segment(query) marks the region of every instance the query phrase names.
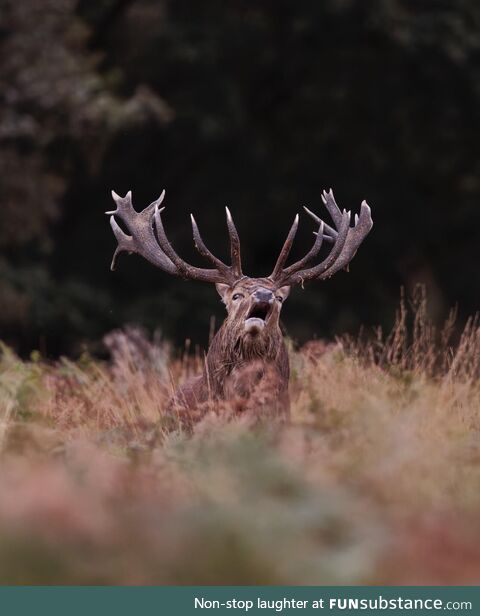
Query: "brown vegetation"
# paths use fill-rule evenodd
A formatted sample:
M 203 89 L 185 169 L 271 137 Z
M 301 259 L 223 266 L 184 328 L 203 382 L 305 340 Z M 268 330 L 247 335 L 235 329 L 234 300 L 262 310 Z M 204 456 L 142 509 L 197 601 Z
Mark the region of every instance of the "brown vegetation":
M 253 416 L 235 401 L 215 407 L 189 429 L 163 411 L 174 382 L 186 380 L 201 365 L 201 358 L 170 359 L 169 349 L 158 341 L 151 343 L 135 328 L 111 334 L 107 342 L 113 352 L 110 365 L 84 357 L 76 363 L 64 359 L 52 366 L 35 357 L 24 363 L 4 347 L 0 367 L 1 454 L 0 489 L 0 579 L 2 583 L 204 584 L 295 583 L 474 584 L 480 576 L 480 386 L 480 331 L 475 321 L 470 322 L 455 348 L 448 343 L 446 331 L 434 333 L 426 318 L 424 300 L 419 298 L 410 331 L 408 310 L 402 308 L 393 335 L 360 344 L 347 338 L 329 346 L 317 341 L 298 351 L 290 350 L 292 369 L 292 420 L 281 425 Z

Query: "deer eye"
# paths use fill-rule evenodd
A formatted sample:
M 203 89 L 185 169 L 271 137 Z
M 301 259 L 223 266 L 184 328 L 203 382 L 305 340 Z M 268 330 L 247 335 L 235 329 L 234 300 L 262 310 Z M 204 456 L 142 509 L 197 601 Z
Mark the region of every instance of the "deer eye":
M 281 296 L 276 296 L 276 300 L 280 302 L 281 304 L 284 300 L 282 296 Z
M 235 301 L 244 297 L 244 295 L 240 293 L 235 293 L 232 297 L 233 300 Z

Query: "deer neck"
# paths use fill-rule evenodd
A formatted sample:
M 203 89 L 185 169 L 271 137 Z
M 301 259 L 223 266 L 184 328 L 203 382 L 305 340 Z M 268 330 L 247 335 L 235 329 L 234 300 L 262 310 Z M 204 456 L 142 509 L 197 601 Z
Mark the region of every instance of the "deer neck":
M 257 339 L 250 340 L 234 333 L 227 319 L 223 324 L 213 339 L 207 354 L 206 365 L 207 376 L 215 390 L 222 389 L 225 379 L 236 370 L 241 368 L 252 362 L 262 361 L 271 364 L 275 364 L 286 356 L 286 349 L 282 334 L 278 326 L 273 328 Z

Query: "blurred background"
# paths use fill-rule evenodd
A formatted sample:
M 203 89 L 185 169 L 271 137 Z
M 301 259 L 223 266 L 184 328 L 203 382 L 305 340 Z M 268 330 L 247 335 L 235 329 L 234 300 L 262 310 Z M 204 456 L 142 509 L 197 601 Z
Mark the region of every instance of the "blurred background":
M 224 313 L 212 286 L 170 278 L 137 256 L 121 256 L 114 274 L 108 268 L 116 244 L 103 211 L 112 208 L 110 189 L 122 194 L 131 188 L 136 209 L 143 209 L 166 188 L 165 226 L 172 242 L 183 257 L 200 264 L 193 250 L 189 214 L 193 210 L 209 247 L 221 257 L 228 256 L 223 206 L 230 206 L 242 239 L 244 270 L 254 276 L 269 274 L 295 214 L 304 205 L 321 211 L 321 189 L 333 187 L 339 206 L 357 211 L 364 197 L 372 207 L 375 227 L 349 268 L 331 280 L 295 290 L 283 311 L 288 333 L 297 341 L 359 329 L 360 324 L 391 324 L 402 284 L 409 290 L 418 282 L 426 283 L 434 318 L 458 302 L 461 318 L 479 309 L 480 278 L 477 274 L 480 219 L 480 5 L 477 0 L 330 0 L 197 2 L 193 0 L 22 0 L 0 0 L 0 337 L 23 354 L 38 349 L 49 356 L 78 353 L 87 345 L 95 352 L 104 333 L 124 323 L 140 323 L 151 330 L 160 327 L 165 337 L 180 345 L 189 337 L 194 344 L 206 345 L 211 315 L 220 321 Z M 304 217 L 292 257 L 303 255 L 313 242 L 311 221 Z

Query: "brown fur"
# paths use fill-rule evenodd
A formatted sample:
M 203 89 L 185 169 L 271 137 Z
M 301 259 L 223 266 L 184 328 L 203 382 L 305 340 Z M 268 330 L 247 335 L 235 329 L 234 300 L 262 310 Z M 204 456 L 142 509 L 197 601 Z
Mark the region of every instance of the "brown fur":
M 280 327 L 279 320 L 283 300 L 288 296 L 288 287 L 277 289 L 274 283 L 268 279 L 244 278 L 232 286 L 216 285 L 218 290 L 227 308 L 227 317 L 212 341 L 205 360 L 205 366 L 202 374 L 190 380 L 176 391 L 172 403 L 176 408 L 191 409 L 210 401 L 228 400 L 235 402 L 238 408 L 261 413 L 287 414 L 289 405 L 288 392 L 289 370 L 289 358 Z M 273 301 L 263 329 L 253 335 L 245 331 L 245 322 L 252 308 L 256 305 L 255 294 L 260 288 L 273 293 Z

